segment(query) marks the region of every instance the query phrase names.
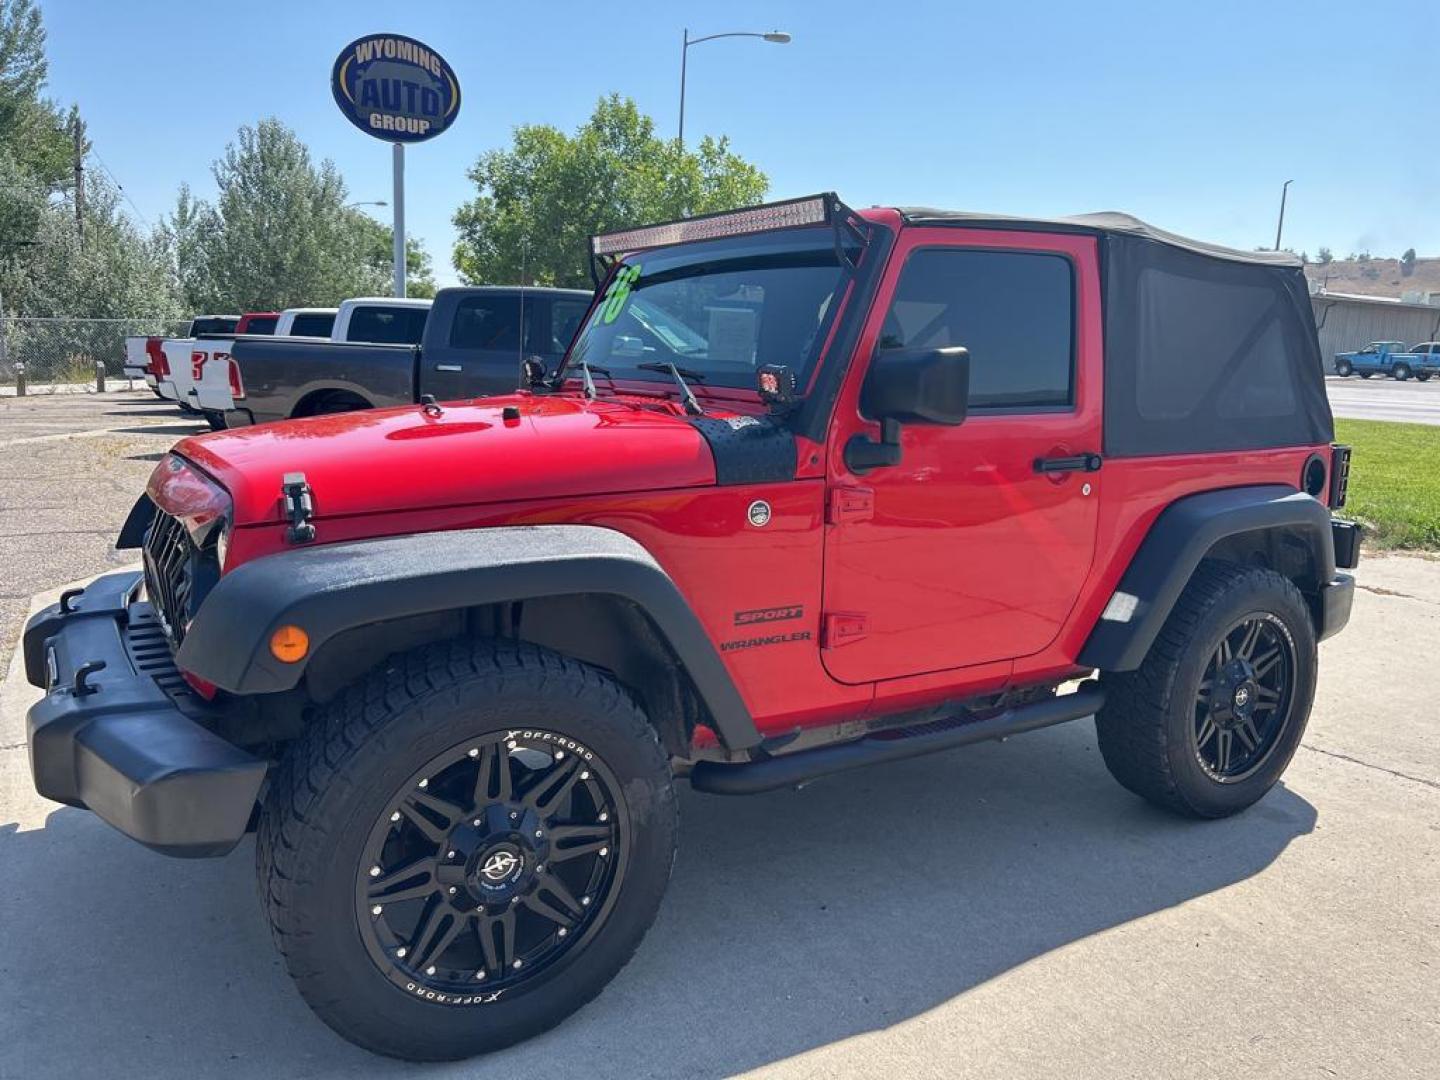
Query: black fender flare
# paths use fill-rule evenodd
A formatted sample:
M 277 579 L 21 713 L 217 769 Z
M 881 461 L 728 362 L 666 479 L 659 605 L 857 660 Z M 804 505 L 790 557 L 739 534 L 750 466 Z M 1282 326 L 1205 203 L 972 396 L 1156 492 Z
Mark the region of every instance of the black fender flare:
M 1313 546 L 1320 584 L 1329 583 L 1337 573 L 1329 509 L 1312 497 L 1286 485 L 1256 485 L 1206 492 L 1178 499 L 1159 514 L 1132 559 L 1115 592 L 1136 598 L 1128 617 L 1121 617 L 1130 601 L 1117 605 L 1113 598 L 1096 623 L 1077 659 L 1080 665 L 1102 671 L 1130 671 L 1139 667 L 1199 563 L 1218 542 L 1235 535 L 1279 528 L 1300 530 Z
M 285 664 L 271 656 L 268 641 L 279 626 L 297 624 L 310 636 L 309 657 L 342 631 L 383 620 L 480 605 L 568 595 L 609 594 L 632 602 L 648 616 L 674 652 L 709 711 L 717 736 L 728 749 L 748 749 L 762 740 L 745 705 L 704 628 L 670 576 L 641 544 L 617 531 L 596 526 L 540 525 L 447 531 L 306 547 L 256 559 L 225 574 L 204 599 L 177 653 L 178 666 L 226 691 L 244 695 L 283 692 L 299 684 L 306 663 Z

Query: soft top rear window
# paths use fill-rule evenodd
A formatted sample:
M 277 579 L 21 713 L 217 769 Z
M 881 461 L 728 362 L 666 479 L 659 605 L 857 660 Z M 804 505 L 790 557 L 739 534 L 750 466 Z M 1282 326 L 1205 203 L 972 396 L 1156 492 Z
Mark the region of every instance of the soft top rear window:
M 1301 269 L 1219 259 L 1148 239 L 1112 236 L 1105 240 L 1105 453 L 1118 456 L 1219 451 L 1322 444 L 1334 437 L 1311 305 Z

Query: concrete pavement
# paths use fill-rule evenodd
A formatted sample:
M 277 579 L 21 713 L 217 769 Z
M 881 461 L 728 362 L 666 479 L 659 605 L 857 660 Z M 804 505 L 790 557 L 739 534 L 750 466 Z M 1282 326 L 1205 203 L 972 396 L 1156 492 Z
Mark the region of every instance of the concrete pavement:
M 1440 379 L 1432 379 L 1424 384 L 1414 379 L 1401 382 L 1379 376 L 1366 380 L 1355 377 L 1326 376 L 1326 388 L 1335 417 L 1351 419 L 1383 420 L 1436 425 L 1440 425 Z
M 729 800 L 682 792 L 682 851 L 660 919 L 630 966 L 598 1000 L 551 1034 L 484 1060 L 422 1069 L 371 1057 L 336 1038 L 301 1003 L 275 955 L 254 894 L 250 844 L 223 861 L 178 862 L 142 850 L 86 813 L 43 802 L 29 788 L 21 713 L 34 693 L 12 672 L 0 701 L 0 1077 L 253 1077 L 456 1076 L 714 1077 L 748 1072 L 771 1077 L 895 1076 L 922 1077 L 1433 1077 L 1440 1054 L 1440 680 L 1426 644 L 1440 640 L 1440 561 L 1398 556 L 1365 559 L 1352 625 L 1322 649 L 1320 693 L 1310 728 L 1284 783 L 1248 813 L 1215 824 L 1177 820 L 1127 795 L 1104 772 L 1088 722 L 815 783 L 800 791 Z

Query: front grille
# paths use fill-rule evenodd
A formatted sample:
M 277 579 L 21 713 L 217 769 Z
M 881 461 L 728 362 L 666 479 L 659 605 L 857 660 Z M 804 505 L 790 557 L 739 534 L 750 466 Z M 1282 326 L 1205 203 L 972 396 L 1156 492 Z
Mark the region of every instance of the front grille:
M 144 572 L 147 592 L 156 612 L 171 642 L 178 647 L 182 640 L 191 612 L 196 550 L 184 525 L 176 518 L 158 509 L 144 542 Z

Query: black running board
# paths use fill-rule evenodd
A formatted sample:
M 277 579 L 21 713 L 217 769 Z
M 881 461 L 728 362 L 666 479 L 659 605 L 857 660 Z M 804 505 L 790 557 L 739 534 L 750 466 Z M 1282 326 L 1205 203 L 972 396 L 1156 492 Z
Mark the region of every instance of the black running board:
M 903 737 L 869 736 L 855 741 L 765 758 L 738 765 L 711 761 L 697 762 L 690 775 L 692 787 L 703 792 L 730 795 L 752 794 L 788 786 L 854 768 L 882 762 L 900 760 L 1018 734 L 1090 716 L 1104 704 L 1104 691 L 1098 682 L 1085 681 L 1072 693 L 1012 708 L 991 717 Z

